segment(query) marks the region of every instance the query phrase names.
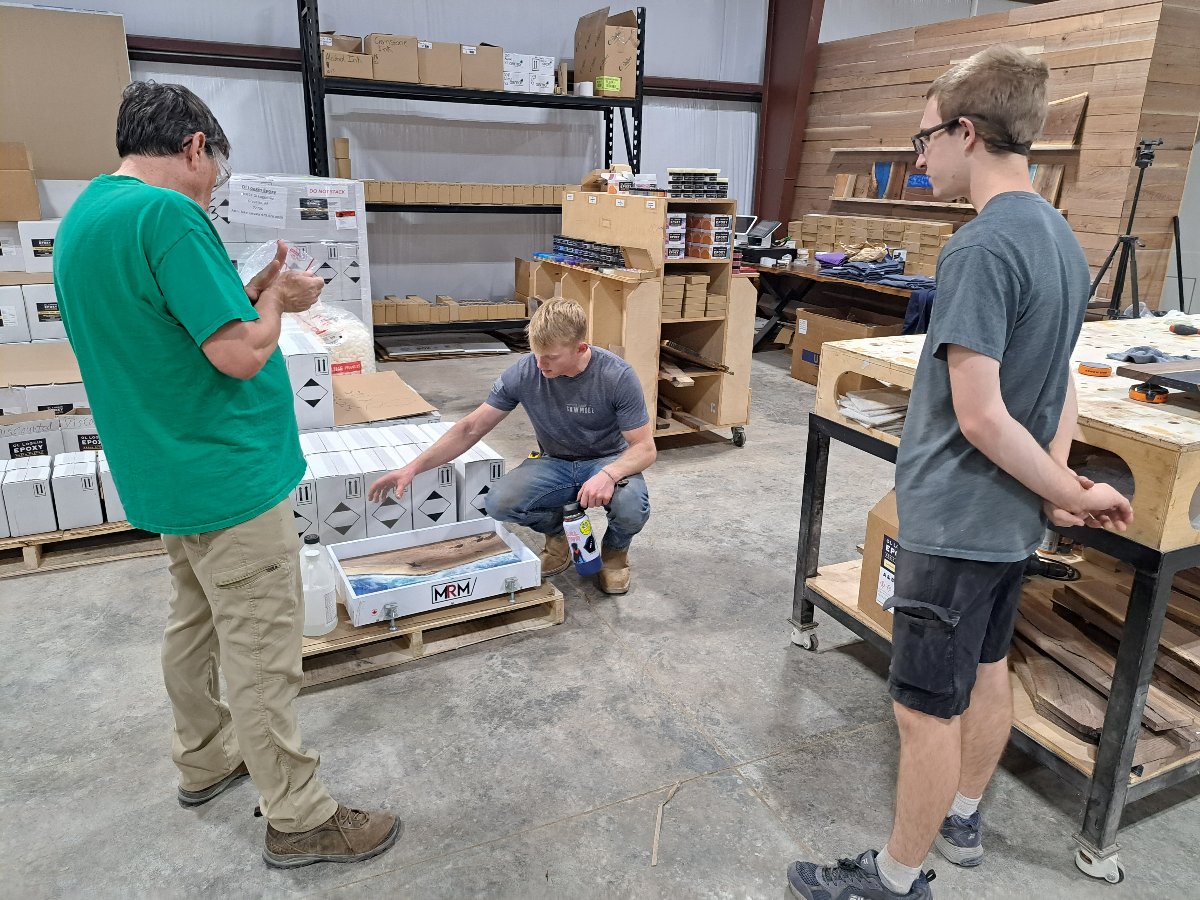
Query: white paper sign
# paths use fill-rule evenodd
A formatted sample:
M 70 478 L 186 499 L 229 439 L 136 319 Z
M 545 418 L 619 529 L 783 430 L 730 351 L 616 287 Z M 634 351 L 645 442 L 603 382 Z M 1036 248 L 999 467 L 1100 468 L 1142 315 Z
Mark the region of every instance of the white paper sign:
M 231 181 L 229 192 L 229 221 L 278 228 L 284 227 L 287 207 L 287 196 L 285 188 L 244 180 L 235 176 Z

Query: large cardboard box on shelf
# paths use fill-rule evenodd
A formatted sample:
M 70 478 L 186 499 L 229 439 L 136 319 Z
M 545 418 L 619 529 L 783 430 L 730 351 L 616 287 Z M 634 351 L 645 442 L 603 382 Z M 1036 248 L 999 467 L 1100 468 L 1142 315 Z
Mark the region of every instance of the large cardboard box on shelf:
M 862 310 L 799 307 L 796 312 L 796 335 L 792 347 L 792 377 L 816 386 L 819 370 L 821 347 L 825 342 L 899 335 L 903 330 L 903 320 Z M 855 390 L 861 385 L 861 381 L 850 388 Z
M 41 218 L 42 213 L 31 159 L 25 144 L 17 142 L 0 142 L 0 221 L 36 220 Z
M 370 80 L 374 77 L 372 56 L 368 54 L 328 48 L 323 48 L 322 55 L 324 76 L 328 78 L 340 77 Z
M 605 7 L 580 18 L 575 32 L 574 49 L 575 77 L 577 83 L 591 81 L 596 95 L 611 97 L 634 97 L 636 92 L 636 79 L 638 44 L 637 14 L 632 10 L 609 16 L 610 7 Z
M 460 65 L 461 69 L 461 87 L 481 90 L 500 91 L 504 90 L 504 53 L 502 48 L 487 44 L 461 45 Z
M 364 50 L 372 58 L 373 76 L 374 80 L 410 83 L 419 82 L 417 40 L 415 36 L 373 33 L 366 37 Z
M 417 44 L 418 52 L 418 65 L 419 83 L 429 85 L 462 87 L 461 53 L 460 44 L 419 40 Z
M 892 613 L 882 606 L 894 596 L 897 553 L 899 549 L 896 494 L 893 489 L 873 507 L 868 516 L 859 591 L 858 606 L 861 614 L 879 625 L 890 635 L 892 627 Z

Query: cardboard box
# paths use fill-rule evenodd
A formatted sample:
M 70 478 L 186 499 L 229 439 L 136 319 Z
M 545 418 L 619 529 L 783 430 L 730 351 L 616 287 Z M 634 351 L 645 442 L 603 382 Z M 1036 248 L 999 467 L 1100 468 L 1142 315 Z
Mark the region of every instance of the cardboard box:
M 25 310 L 25 318 L 31 339 L 66 339 L 66 332 L 62 320 L 55 288 L 51 285 L 26 285 L 21 288 Z
M 478 45 L 461 45 L 461 87 L 493 91 L 503 91 L 504 55 L 502 48 L 486 44 Z
M 635 97 L 638 42 L 636 11 L 632 10 L 610 16 L 606 7 L 579 18 L 575 34 L 574 47 L 575 82 L 593 81 L 596 96 Z
M 508 52 L 504 52 L 502 59 L 502 70 L 506 73 L 511 73 L 515 75 L 523 74 L 527 75 L 533 72 L 534 57 L 530 55 Z
M 455 522 L 459 520 L 455 471 L 452 465 L 448 464 L 419 474 L 414 478 L 411 485 L 414 529 L 418 529 Z M 415 446 L 422 452 L 432 445 L 432 441 L 420 441 Z
M 64 452 L 63 436 L 59 430 L 53 413 L 45 412 L 32 412 L 0 417 L 0 459 L 17 459 L 42 456 L 51 456 Z
M 334 139 L 334 155 L 335 159 L 350 159 L 349 137 L 338 137 Z
M 50 484 L 51 472 L 51 460 L 49 456 L 33 456 L 11 461 L 6 468 L 1 490 L 11 536 L 24 536 L 56 531 L 58 527 Z
M 873 507 L 868 516 L 858 603 L 860 613 L 882 627 L 890 637 L 892 627 L 892 613 L 882 605 L 892 599 L 895 589 L 896 560 L 899 548 L 898 541 L 898 520 L 895 491 L 893 489 Z
M 456 477 L 456 492 L 459 522 L 486 516 L 486 501 L 491 489 L 505 474 L 505 462 L 502 456 L 484 443 L 480 442 L 452 462 Z M 416 430 L 425 436 L 425 440 L 430 446 L 452 428 L 452 423 L 441 422 L 415 426 Z
M 311 469 L 308 466 L 301 480 L 293 490 L 290 496 L 294 519 L 294 524 L 301 543 L 309 534 L 318 535 L 319 525 L 319 517 L 317 512 L 316 489 Z
M 411 490 L 407 488 L 398 500 L 391 491 L 380 503 L 367 499 L 365 508 L 367 537 L 371 537 L 412 531 Z M 363 475 L 364 487 L 368 490 L 375 481 L 407 464 L 409 457 L 391 446 L 356 450 L 352 454 Z
M 692 229 L 719 230 L 733 230 L 733 216 L 726 214 L 693 214 L 687 214 L 687 228 Z
M 29 342 L 31 336 L 22 287 L 18 286 L 0 286 L 0 343 L 12 343 Z
M 331 430 L 304 433 L 300 435 L 300 442 L 303 455 L 307 458 L 324 453 L 350 452 L 353 448 L 346 443 L 345 433 Z
M 542 94 L 553 94 L 555 90 L 555 78 L 552 72 L 543 74 L 536 73 L 528 75 L 527 86 L 528 92 Z
M 102 509 L 95 451 L 87 452 L 67 452 L 54 456 L 51 479 L 51 489 L 59 528 L 63 530 L 98 525 L 104 521 Z
M 343 179 L 351 179 L 352 165 L 351 160 L 347 158 L 335 158 L 335 177 Z
M 99 452 L 97 456 L 97 467 L 101 489 L 101 496 L 106 522 L 115 522 L 126 521 L 127 517 L 122 503 L 117 493 L 108 462 L 103 452 Z
M 709 260 L 729 260 L 731 253 L 731 248 L 728 246 L 724 246 L 704 244 L 699 244 L 689 240 L 687 247 L 687 257 Z
M 328 349 L 316 336 L 305 332 L 280 334 L 279 347 L 284 357 L 294 398 L 294 407 L 298 425 L 302 431 L 332 427 L 334 422 L 333 388 Z
M 528 73 L 522 72 L 513 72 L 505 71 L 502 76 L 502 89 L 506 92 L 529 92 L 530 87 L 529 82 L 531 77 Z
M 434 42 L 419 40 L 417 43 L 419 84 L 462 87 L 462 78 L 460 45 L 455 43 Z
M 321 32 L 319 38 L 319 45 L 323 48 L 333 49 L 358 53 L 363 52 L 363 38 L 356 36 L 344 35 L 333 32 Z
M 49 219 L 36 221 L 18 221 L 18 228 L 27 272 L 53 272 L 53 246 L 60 219 Z
M 6 222 L 0 221 L 0 273 L 13 272 L 23 273 L 25 269 L 25 259 L 18 229 L 16 222 Z
M 557 61 L 555 56 L 533 55 L 529 57 L 530 62 L 529 67 L 530 74 L 539 75 L 548 75 L 553 77 L 555 72 Z
M 800 307 L 796 312 L 796 337 L 793 343 L 792 377 L 813 385 L 817 385 L 821 347 L 825 342 L 898 335 L 903 331 L 903 320 L 860 310 L 854 310 Z M 858 389 L 861 382 L 847 389 Z
M 0 538 L 8 538 L 10 533 L 5 505 L 4 506 L 2 485 L 4 477 L 9 461 L 0 459 Z
M 541 567 L 537 556 L 516 537 L 492 519 L 483 518 L 415 531 L 335 544 L 329 547 L 339 585 L 339 591 L 354 626 L 367 625 L 393 616 L 400 617 L 538 586 L 541 581 Z M 516 561 L 503 565 L 471 571 L 467 574 L 451 579 L 423 579 L 414 584 L 359 595 L 351 578 L 346 575 L 343 565 L 354 558 L 382 552 L 412 548 L 443 541 L 465 538 L 493 531 L 506 543 L 516 557 Z
M 412 36 L 373 33 L 366 36 L 365 51 L 372 57 L 373 77 L 377 80 L 408 83 L 417 83 L 419 78 L 417 38 Z
M 316 507 L 318 518 L 317 534 L 325 545 L 366 537 L 364 478 L 355 463 L 352 452 L 342 451 L 318 454 L 308 457 L 308 464 L 312 475 L 317 500 Z
M 372 56 L 367 54 L 327 48 L 323 48 L 322 55 L 324 74 L 326 78 L 342 77 L 343 78 L 370 79 L 374 78 Z
M 0 221 L 38 220 L 43 215 L 33 171 L 25 145 L 20 143 L 7 143 L 0 146 L 0 157 Z
M 29 412 L 48 411 L 60 416 L 77 408 L 86 408 L 89 402 L 82 382 L 68 383 L 27 386 L 23 388 L 24 404 L 25 410 Z
M 85 410 L 78 408 L 57 416 L 56 421 L 63 438 L 64 452 L 68 453 L 79 452 L 93 452 L 103 450 L 93 416 Z
M 409 386 L 393 370 L 371 374 L 339 375 L 332 378 L 333 389 L 334 421 L 337 426 L 364 424 L 427 414 L 437 410 Z

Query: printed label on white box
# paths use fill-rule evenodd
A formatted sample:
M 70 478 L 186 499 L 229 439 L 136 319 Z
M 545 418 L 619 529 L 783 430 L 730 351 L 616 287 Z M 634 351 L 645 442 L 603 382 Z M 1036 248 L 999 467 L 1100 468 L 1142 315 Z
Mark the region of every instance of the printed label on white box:
M 285 227 L 287 202 L 287 193 L 285 188 L 264 184 L 235 176 L 230 181 L 228 219 L 233 222 L 277 228 Z

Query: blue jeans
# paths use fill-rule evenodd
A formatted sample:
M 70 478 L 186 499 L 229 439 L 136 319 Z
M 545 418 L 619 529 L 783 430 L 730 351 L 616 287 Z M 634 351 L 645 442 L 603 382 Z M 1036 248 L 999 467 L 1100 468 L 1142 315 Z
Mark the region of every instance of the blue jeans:
M 503 477 L 489 492 L 486 503 L 487 514 L 496 520 L 518 524 L 547 535 L 563 531 L 563 507 L 576 499 L 583 484 L 618 457 L 613 455 L 600 458 L 573 462 L 547 457 L 526 460 Z M 650 507 L 647 486 L 640 473 L 623 480 L 615 489 L 610 503 L 605 507 L 608 515 L 608 527 L 601 546 L 615 550 L 627 548 L 636 534 L 641 531 L 649 517 Z

